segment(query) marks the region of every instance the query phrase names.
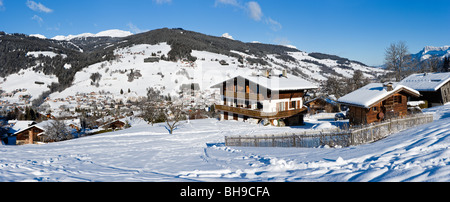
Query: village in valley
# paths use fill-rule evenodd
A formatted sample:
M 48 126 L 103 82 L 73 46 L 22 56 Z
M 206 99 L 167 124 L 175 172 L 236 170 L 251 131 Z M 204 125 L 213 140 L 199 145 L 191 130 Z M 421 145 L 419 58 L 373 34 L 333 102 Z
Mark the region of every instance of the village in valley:
M 146 88 L 147 94 L 143 95 L 129 89 L 121 89 L 119 94 L 104 90 L 86 93 L 80 92 L 64 97 L 46 97 L 41 105 L 34 107 L 26 88 L 18 89 L 8 92 L 3 91 L 0 98 L 3 115 L 2 124 L 2 145 L 39 144 L 60 141 L 133 127 L 128 122 L 133 119 L 143 119 L 149 124 L 167 122 L 169 134 L 183 121 L 194 119 L 215 118 L 222 121 L 238 121 L 258 125 L 299 128 L 313 131 L 320 130 L 321 136 L 324 131 L 340 131 L 355 127 L 371 125 L 395 119 L 401 119 L 420 114 L 422 109 L 441 105 L 450 102 L 450 72 L 434 73 L 414 73 L 398 82 L 386 81 L 382 83 L 372 83 L 360 73 L 355 73 L 353 80 L 356 84 L 353 91 L 336 99 L 336 95 L 324 92 L 319 85 L 305 79 L 289 74 L 287 70 L 269 69 L 254 69 L 251 74 L 235 76 L 223 81 L 215 81 L 211 88 L 201 89 L 198 83 L 190 83 L 182 84 L 178 95 L 166 96 L 161 93 L 165 88 Z M 50 134 L 52 130 L 64 131 L 64 135 Z M 186 65 L 195 69 L 195 65 L 181 61 L 181 66 Z M 98 86 L 98 82 L 91 75 L 92 83 Z M 116 60 L 125 59 L 123 55 L 117 55 Z M 158 58 L 162 56 L 159 50 L 158 55 L 152 54 Z M 330 83 L 325 82 L 327 88 L 332 87 Z M 321 141 L 321 144 L 337 144 Z M 383 134 L 378 139 L 384 138 L 387 134 Z M 136 55 L 128 50 L 127 54 Z M 315 124 L 304 124 L 311 121 Z M 239 139 L 241 145 L 243 140 Z
M 292 135 L 294 142 L 281 143 L 274 139 L 269 143 L 262 137 L 247 138 L 223 137 L 228 145 L 242 146 L 243 142 L 254 142 L 253 146 L 270 145 L 318 147 L 323 145 L 334 146 L 339 145 L 349 146 L 382 139 L 396 131 L 377 128 L 377 137 L 373 136 L 373 130 L 359 134 L 364 140 L 356 141 L 357 137 L 352 128 L 362 128 L 399 119 L 411 119 L 414 123 L 406 122 L 402 124 L 418 125 L 430 122 L 429 117 L 419 116 L 424 108 L 434 107 L 450 102 L 450 72 L 424 72 L 405 71 L 400 78 L 397 71 L 386 71 L 385 74 L 377 73 L 378 78 L 358 70 L 354 71 L 351 78 L 332 77 L 319 83 L 314 79 L 301 77 L 292 70 L 280 68 L 269 68 L 264 65 L 248 63 L 252 58 L 241 59 L 239 63 L 235 58 L 202 52 L 196 53 L 199 62 L 193 62 L 186 58 L 182 58 L 174 62 L 163 61 L 171 48 L 165 43 L 154 45 L 136 45 L 115 50 L 114 59 L 106 62 L 97 63 L 82 71 L 75 85 L 60 93 L 37 98 L 36 88 L 45 89 L 43 81 L 55 79 L 50 76 L 26 77 L 30 72 L 26 70 L 19 73 L 17 77 L 36 79 L 31 89 L 20 88 L 9 91 L 1 89 L 0 97 L 2 117 L 2 144 L 9 145 L 36 144 L 55 142 L 113 131 L 132 127 L 131 120 L 139 119 L 152 125 L 156 123 L 166 123 L 169 135 L 183 122 L 195 119 L 216 119 L 222 121 L 236 121 L 249 123 L 251 127 L 261 125 L 297 129 Z M 219 80 L 211 77 L 224 69 L 231 71 L 236 68 L 234 75 L 226 72 L 226 79 Z M 304 140 L 317 143 L 301 143 L 301 134 L 316 135 L 317 140 Z M 352 137 L 345 142 L 333 142 L 343 137 L 343 131 L 348 131 L 347 135 Z M 158 83 L 148 87 L 143 86 L 149 76 Z M 175 73 L 163 69 L 174 68 Z M 2 83 L 3 87 L 7 81 L 6 77 Z M 265 134 L 266 137 L 279 134 Z M 283 136 L 279 139 L 283 141 L 287 137 Z M 445 70 L 449 67 L 443 67 L 438 70 Z M 370 138 L 366 137 L 368 133 L 372 134 Z M 420 123 L 416 120 L 427 120 Z M 56 57 L 52 54 L 47 57 Z

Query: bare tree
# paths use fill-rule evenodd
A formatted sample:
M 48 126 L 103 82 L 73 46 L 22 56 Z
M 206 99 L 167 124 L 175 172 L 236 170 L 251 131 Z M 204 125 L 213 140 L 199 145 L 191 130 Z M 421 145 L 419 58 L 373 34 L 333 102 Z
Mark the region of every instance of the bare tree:
M 44 127 L 45 131 L 44 141 L 49 142 L 55 142 L 67 140 L 72 139 L 73 137 L 71 133 L 67 128 L 64 122 L 60 120 L 52 120 Z
M 439 57 L 432 57 L 427 60 L 427 62 L 428 70 L 431 72 L 437 72 L 439 68 L 440 64 L 440 60 L 441 61 Z
M 400 41 L 396 43 L 391 43 L 389 47 L 385 49 L 385 63 L 387 67 L 387 69 L 391 70 L 395 72 L 395 77 L 397 81 L 400 81 L 402 76 L 402 70 L 406 67 L 407 63 L 406 56 L 410 55 L 409 54 L 408 52 L 408 48 L 405 41 Z
M 347 93 L 345 92 L 343 92 L 342 89 L 344 86 L 342 80 L 334 76 L 333 76 L 329 78 L 328 79 L 324 84 L 322 87 L 323 91 L 329 95 L 333 95 L 337 98 L 339 98 Z
M 160 118 L 162 111 L 161 113 L 161 109 L 154 106 L 152 106 L 148 104 L 147 104 L 143 106 L 142 107 L 142 112 L 141 116 L 147 123 L 152 125 L 152 127 L 154 123 L 158 122 L 158 121 Z
M 155 89 L 151 87 L 150 87 L 148 88 L 147 89 L 147 101 L 152 102 L 158 102 L 163 99 L 161 98 L 164 96 L 162 96 L 160 91 Z
M 347 88 L 351 88 L 349 89 L 349 92 L 352 92 L 370 83 L 370 81 L 366 78 L 361 70 L 356 70 L 352 78 L 347 80 Z
M 166 128 L 169 132 L 169 134 L 173 134 L 173 131 L 182 123 L 179 121 L 185 120 L 186 116 L 183 110 L 183 106 L 181 105 L 174 105 L 173 103 L 169 103 L 169 106 L 164 111 L 166 122 L 167 127 Z

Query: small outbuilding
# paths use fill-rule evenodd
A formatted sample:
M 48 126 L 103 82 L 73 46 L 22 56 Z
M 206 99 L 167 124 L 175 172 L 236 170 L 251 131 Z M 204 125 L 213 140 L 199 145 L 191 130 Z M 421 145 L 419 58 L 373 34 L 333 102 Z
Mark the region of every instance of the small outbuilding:
M 426 102 L 427 107 L 439 106 L 450 102 L 450 72 L 446 72 L 442 73 L 427 73 L 413 74 L 402 80 L 399 84 L 409 87 L 421 93 L 421 97 L 416 98 L 412 98 L 412 101 L 418 101 L 422 100 Z
M 322 112 L 331 113 L 340 112 L 340 104 L 335 100 L 329 97 L 327 97 L 321 96 L 305 102 L 305 104 L 308 108 L 308 113 L 312 115 L 315 114 Z
M 102 126 L 102 128 L 106 129 L 110 129 L 114 130 L 119 129 L 124 129 L 124 128 L 126 124 L 124 121 L 119 120 L 115 120 L 115 121 L 108 123 Z
M 17 137 L 16 138 L 16 145 L 33 144 L 34 144 L 37 142 L 42 142 L 42 138 L 41 140 L 42 135 L 45 131 L 46 130 L 42 127 L 37 125 L 33 125 L 16 132 L 13 136 Z
M 360 125 L 383 121 L 384 119 L 388 119 L 396 117 L 402 117 L 407 115 L 408 111 L 407 104 L 409 97 L 419 97 L 420 93 L 413 89 L 402 85 L 391 83 L 371 83 L 359 89 L 340 98 L 338 102 L 349 107 L 347 115 L 349 118 L 350 124 L 355 125 Z

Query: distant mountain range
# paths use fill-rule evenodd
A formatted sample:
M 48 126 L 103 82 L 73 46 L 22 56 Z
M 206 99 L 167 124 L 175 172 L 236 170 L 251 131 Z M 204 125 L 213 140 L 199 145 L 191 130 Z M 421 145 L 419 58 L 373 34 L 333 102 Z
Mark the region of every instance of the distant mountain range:
M 85 33 L 77 35 L 71 35 L 65 36 L 59 35 L 52 38 L 50 39 L 57 40 L 64 40 L 69 41 L 76 38 L 98 37 L 126 37 L 134 34 L 128 31 L 124 31 L 116 29 L 111 29 L 113 30 L 108 30 L 100 32 L 96 34 L 89 33 Z
M 411 55 L 412 57 L 413 58 L 421 62 L 426 60 L 432 58 L 436 57 L 442 60 L 443 59 L 446 57 L 450 57 L 450 46 L 437 47 L 431 46 L 426 46 L 424 49 L 417 53 Z

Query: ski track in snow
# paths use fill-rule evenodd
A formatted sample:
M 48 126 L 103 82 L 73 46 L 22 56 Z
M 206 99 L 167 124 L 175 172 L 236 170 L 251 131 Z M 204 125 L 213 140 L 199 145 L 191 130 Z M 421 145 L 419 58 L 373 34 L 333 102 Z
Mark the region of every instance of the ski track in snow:
M 264 127 L 231 121 L 220 122 L 214 119 L 196 120 L 185 123 L 175 131 L 173 135 L 169 135 L 162 123 L 151 126 L 144 124 L 136 124 L 131 129 L 44 145 L 0 146 L 0 181 L 149 181 L 153 182 L 170 181 L 204 181 L 208 182 L 221 181 L 359 181 L 367 182 L 378 181 L 450 181 L 450 108 L 450 104 L 426 110 L 435 113 L 435 122 L 406 130 L 374 143 L 344 148 L 270 148 L 228 147 L 223 144 L 223 136 L 265 133 L 272 131 L 289 131 L 294 130 L 289 128 Z

